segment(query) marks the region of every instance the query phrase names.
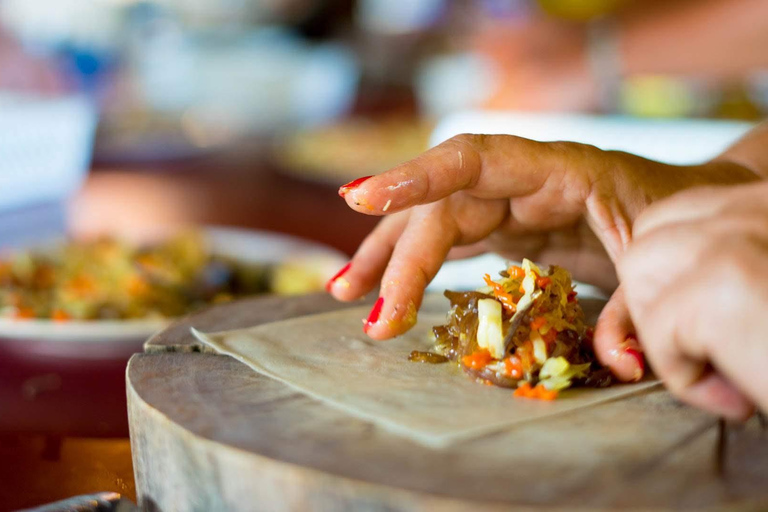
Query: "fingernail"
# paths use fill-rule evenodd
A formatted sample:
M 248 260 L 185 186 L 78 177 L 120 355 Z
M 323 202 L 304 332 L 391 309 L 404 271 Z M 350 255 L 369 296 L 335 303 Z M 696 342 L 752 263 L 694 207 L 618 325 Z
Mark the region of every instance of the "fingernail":
M 351 266 L 351 261 L 343 267 L 330 279 L 328 281 L 325 286 L 326 291 L 330 292 L 333 284 L 337 280 L 349 270 Z
M 384 301 L 384 297 L 379 297 L 372 308 L 368 317 L 364 323 L 364 331 L 367 335 L 368 330 L 376 323 L 378 322 L 380 316 Z
M 623 348 L 624 353 L 632 357 L 636 363 L 636 368 L 633 380 L 637 381 L 641 380 L 644 374 L 645 362 L 642 350 L 635 336 L 630 334 L 626 339 Z
M 339 196 L 343 198 L 350 191 L 358 187 L 364 182 L 373 176 L 366 176 L 354 180 L 340 187 L 338 192 Z

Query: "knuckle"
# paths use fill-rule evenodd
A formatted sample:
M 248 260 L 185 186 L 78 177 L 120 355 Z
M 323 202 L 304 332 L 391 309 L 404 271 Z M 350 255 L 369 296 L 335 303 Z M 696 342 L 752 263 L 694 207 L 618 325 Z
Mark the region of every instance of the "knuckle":
M 449 143 L 460 146 L 469 146 L 477 150 L 481 150 L 488 145 L 488 138 L 492 137 L 491 135 L 471 133 L 463 133 L 447 139 Z
M 554 141 L 547 144 L 552 150 L 565 153 L 586 153 L 594 151 L 601 151 L 596 146 L 587 144 L 569 141 Z

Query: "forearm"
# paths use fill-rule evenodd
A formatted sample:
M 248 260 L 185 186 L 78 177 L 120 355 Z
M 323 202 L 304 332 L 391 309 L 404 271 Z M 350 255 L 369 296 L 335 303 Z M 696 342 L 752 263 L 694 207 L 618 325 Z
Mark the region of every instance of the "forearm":
M 642 74 L 658 74 L 691 75 L 709 78 L 725 78 L 742 77 L 751 70 L 768 67 L 768 53 L 764 52 L 768 44 L 768 2 L 764 0 L 687 0 L 674 2 L 668 1 L 648 3 L 642 0 L 619 15 L 620 50 L 624 71 L 627 75 Z
M 734 144 L 715 160 L 715 163 L 724 162 L 738 165 L 749 170 L 761 178 L 768 178 L 768 121 L 762 123 L 756 127 L 745 136 Z

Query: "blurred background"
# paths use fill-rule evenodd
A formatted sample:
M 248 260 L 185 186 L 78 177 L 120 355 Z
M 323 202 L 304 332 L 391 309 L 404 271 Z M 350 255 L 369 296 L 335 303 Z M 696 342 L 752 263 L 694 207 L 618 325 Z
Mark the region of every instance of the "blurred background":
M 67 221 L 71 232 L 88 235 L 109 228 L 132 233 L 146 229 L 145 223 L 210 222 L 251 225 L 251 212 L 263 198 L 242 182 L 258 184 L 265 172 L 336 186 L 356 177 L 385 169 L 426 149 L 433 126 L 450 113 L 472 109 L 624 115 L 646 118 L 707 118 L 757 120 L 768 107 L 768 75 L 766 71 L 764 5 L 758 0 L 644 0 L 424 0 L 402 1 L 370 0 L 1 0 L 0 9 L 0 108 L 10 133 L 0 132 L 4 148 L 31 132 L 3 162 L 12 170 L 15 158 L 69 158 L 59 172 L 30 169 L 0 202 L 0 208 L 56 198 L 73 199 Z M 345 234 L 331 241 L 349 253 L 357 241 Z M 297 233 L 316 238 L 314 224 Z M 82 189 L 84 167 L 94 171 Z M 263 227 L 286 230 L 275 221 Z
M 472 131 L 515 133 L 541 139 L 570 138 L 682 162 L 710 157 L 768 112 L 768 1 L 753 0 L 0 0 L 0 249 L 9 252 L 63 236 L 84 240 L 104 235 L 139 244 L 181 227 L 226 226 L 278 232 L 323 245 L 343 262 L 375 224 L 376 219 L 351 213 L 335 194 L 340 184 L 386 169 L 412 157 L 455 132 Z M 134 498 L 125 413 L 123 373 L 128 354 L 141 349 L 140 339 L 129 352 L 96 358 L 0 352 L 0 455 L 21 463 L 0 469 L 0 508 L 33 505 L 86 491 L 115 490 Z M 0 261 L 0 284 L 9 278 Z M 11 347 L 9 336 L 0 332 L 0 341 Z M 272 243 L 255 235 L 262 248 Z

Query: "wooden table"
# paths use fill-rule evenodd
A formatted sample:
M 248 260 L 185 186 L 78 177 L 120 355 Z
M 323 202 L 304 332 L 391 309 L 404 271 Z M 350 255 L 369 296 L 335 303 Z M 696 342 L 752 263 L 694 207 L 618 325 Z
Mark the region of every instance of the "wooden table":
M 216 307 L 182 321 L 147 342 L 144 353 L 131 358 L 127 374 L 129 417 L 138 498 L 144 507 L 172 510 L 507 510 L 512 506 L 668 509 L 711 507 L 750 510 L 768 510 L 768 439 L 756 421 L 727 430 L 725 459 L 721 472 L 717 467 L 718 419 L 676 403 L 666 391 L 656 390 L 540 422 L 531 423 L 444 450 L 429 449 L 348 416 L 253 371 L 229 357 L 208 353 L 189 336 L 190 325 L 212 332 L 343 307 L 326 297 L 314 296 L 295 299 L 261 298 Z

